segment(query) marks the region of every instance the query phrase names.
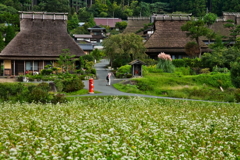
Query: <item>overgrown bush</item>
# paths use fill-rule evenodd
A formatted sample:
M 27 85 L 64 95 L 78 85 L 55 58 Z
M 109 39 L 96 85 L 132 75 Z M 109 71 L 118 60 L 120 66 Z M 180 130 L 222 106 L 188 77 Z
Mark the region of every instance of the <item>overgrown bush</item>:
M 239 102 L 240 102 L 240 88 L 239 88 L 235 90 L 234 95 L 236 101 Z
M 64 79 L 63 82 L 63 87 L 64 85 L 63 90 L 65 92 L 71 92 L 80 90 L 84 88 L 84 85 L 81 79 L 77 77 L 75 77 L 73 78 Z
M 122 75 L 126 75 L 130 73 L 131 71 L 131 65 L 125 65 L 123 66 L 122 66 L 118 69 L 116 73 L 116 77 L 119 77 L 117 78 L 124 76 Z
M 58 92 L 62 92 L 63 88 L 63 81 L 60 79 L 56 79 L 54 82 L 55 85 Z

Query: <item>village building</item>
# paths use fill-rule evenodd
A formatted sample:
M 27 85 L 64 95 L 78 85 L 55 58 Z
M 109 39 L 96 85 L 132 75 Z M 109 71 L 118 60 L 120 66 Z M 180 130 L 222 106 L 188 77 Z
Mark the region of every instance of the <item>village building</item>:
M 142 32 L 144 28 L 144 26 L 152 22 L 150 22 L 150 17 L 128 17 L 127 24 L 127 26 L 123 32 L 124 34 L 129 33 L 136 33 L 138 35 L 142 36 L 143 34 L 143 32 Z
M 172 59 L 180 59 L 186 57 L 188 57 L 185 50 L 185 45 L 189 42 L 194 41 L 196 41 L 191 39 L 185 34 L 188 32 L 181 30 L 181 26 L 183 26 L 187 21 L 191 20 L 191 15 L 153 15 L 151 18 L 154 24 L 154 32 L 145 43 L 146 50 L 146 54 L 147 54 L 152 58 L 157 58 L 157 56 L 160 52 L 164 52 L 167 54 L 171 55 Z M 201 45 L 202 52 L 206 52 L 209 51 L 207 45 L 201 41 L 200 45 Z
M 102 27 L 95 25 L 97 26 L 91 27 L 93 28 L 88 28 L 88 32 L 89 30 L 90 34 L 73 34 L 73 38 L 84 51 L 86 53 L 90 53 L 91 49 L 103 49 L 102 42 L 104 41 L 102 40 L 106 38 L 106 29 Z
M 110 28 L 111 29 L 115 29 L 115 26 L 117 22 L 122 22 L 122 19 L 118 18 L 100 18 L 96 17 L 95 19 L 94 17 L 94 22 L 95 22 L 97 26 L 106 26 Z
M 69 49 L 70 54 L 75 55 L 76 59 L 85 54 L 76 42 L 71 38 L 67 32 L 67 13 L 58 13 L 36 12 L 19 12 L 20 16 L 20 31 L 8 45 L 4 48 L 0 54 L 0 60 L 4 67 L 4 75 L 23 75 L 27 73 L 37 73 L 41 71 L 45 66 L 49 64 L 54 65 L 62 52 L 63 49 Z

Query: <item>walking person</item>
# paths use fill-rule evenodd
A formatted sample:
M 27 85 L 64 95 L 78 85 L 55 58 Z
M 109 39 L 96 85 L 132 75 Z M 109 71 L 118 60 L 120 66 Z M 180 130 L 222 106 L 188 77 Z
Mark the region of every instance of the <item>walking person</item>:
M 108 73 L 107 77 L 106 78 L 107 82 L 107 86 L 110 86 L 111 82 L 111 78 L 109 77 L 111 77 L 111 73 Z

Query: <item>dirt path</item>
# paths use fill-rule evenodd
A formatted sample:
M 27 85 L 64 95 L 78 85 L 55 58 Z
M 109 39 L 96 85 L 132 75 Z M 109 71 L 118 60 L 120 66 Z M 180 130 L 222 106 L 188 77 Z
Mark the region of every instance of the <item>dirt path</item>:
M 17 82 L 17 79 L 15 78 L 0 78 L 0 83 L 9 82 Z

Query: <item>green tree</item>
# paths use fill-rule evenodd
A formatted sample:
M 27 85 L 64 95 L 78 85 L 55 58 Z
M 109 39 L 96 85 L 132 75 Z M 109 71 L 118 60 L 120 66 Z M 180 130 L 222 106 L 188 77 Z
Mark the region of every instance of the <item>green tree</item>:
M 88 11 L 87 10 L 85 7 L 84 8 L 80 8 L 77 14 L 78 14 L 78 18 L 80 22 L 88 22 L 91 17 L 92 17 L 92 13 Z
M 140 59 L 145 57 L 146 56 L 145 52 L 145 48 L 144 46 L 142 37 L 133 33 L 129 33 L 131 34 L 122 34 L 112 35 L 105 39 L 103 42 L 104 49 L 105 53 L 110 60 L 110 65 L 113 66 L 113 63 L 115 59 L 118 61 L 123 61 L 123 63 L 119 65 L 124 65 L 134 59 Z
M 80 66 L 79 67 L 80 69 L 84 68 L 85 64 L 85 62 L 82 56 L 80 56 L 79 59 Z
M 2 51 L 5 45 L 5 41 L 4 43 L 3 38 L 1 31 L 0 33 L 0 53 Z
M 68 0 L 40 0 L 39 7 L 42 11 L 53 12 L 68 12 L 70 11 L 69 2 Z
M 237 62 L 233 62 L 231 65 L 231 70 L 230 71 L 231 75 L 231 79 L 232 83 L 236 88 L 240 88 L 240 63 L 238 60 Z
M 205 23 L 206 24 L 207 24 L 210 29 L 211 25 L 215 23 L 217 18 L 217 15 L 213 13 L 207 13 L 203 18 L 203 19 Z
M 70 31 L 78 27 L 79 25 L 78 24 L 79 22 L 77 14 L 76 13 L 68 20 L 67 25 L 68 30 Z
M 240 36 L 240 25 L 236 25 L 233 20 L 228 20 L 226 24 L 224 24 L 224 27 L 229 29 L 230 33 L 229 37 L 229 41 L 231 42 L 233 42 L 231 41 L 236 42 L 236 39 L 239 34 Z
M 15 33 L 14 28 L 13 26 L 9 25 L 6 30 L 5 44 L 6 45 L 15 37 Z
M 91 55 L 95 58 L 93 59 L 100 60 L 102 54 L 100 50 L 96 49 L 95 49 L 89 54 Z
M 202 54 L 201 47 L 201 42 L 200 37 L 202 36 L 206 36 L 211 32 L 213 31 L 211 30 L 205 26 L 205 22 L 201 19 L 195 20 L 197 19 L 192 19 L 191 21 L 187 21 L 183 26 L 181 26 L 182 31 L 187 31 L 186 35 L 192 39 L 196 40 L 197 46 L 198 44 L 199 54 L 199 59 L 201 56 L 201 52 Z
M 69 50 L 70 49 L 63 49 L 62 52 L 57 60 L 57 64 L 63 69 L 67 72 L 69 72 L 69 69 L 73 69 L 74 65 L 76 60 L 74 59 L 75 55 L 72 55 Z
M 127 26 L 127 22 L 125 21 L 121 21 L 123 22 L 116 22 L 115 27 L 121 29 L 119 30 L 124 30 Z

